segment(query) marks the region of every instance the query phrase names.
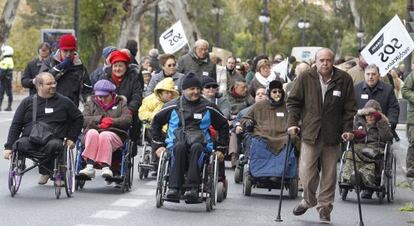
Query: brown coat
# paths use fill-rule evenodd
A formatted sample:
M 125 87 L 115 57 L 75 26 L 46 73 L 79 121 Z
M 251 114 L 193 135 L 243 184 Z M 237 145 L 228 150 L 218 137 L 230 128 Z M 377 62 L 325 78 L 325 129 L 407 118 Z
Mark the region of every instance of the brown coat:
M 116 96 L 116 104 L 110 109 L 106 111 L 100 106 L 95 102 L 95 96 L 90 96 L 85 104 L 83 113 L 84 119 L 84 126 L 83 124 L 84 131 L 84 135 L 90 129 L 96 129 L 100 132 L 104 130 L 99 128 L 99 123 L 103 117 L 110 117 L 114 120 L 112 126 L 105 130 L 115 132 L 124 142 L 128 135 L 127 131 L 131 125 L 132 119 L 132 115 L 130 110 L 128 109 L 126 97 L 122 96 Z
M 341 140 L 341 134 L 344 132 L 352 132 L 354 115 L 356 114 L 356 103 L 354 93 L 352 78 L 345 72 L 337 68 L 333 68 L 333 74 L 326 93 L 324 102 L 322 102 L 322 95 L 320 82 L 316 67 L 314 67 L 306 72 L 297 79 L 287 99 L 287 107 L 289 112 L 288 119 L 288 127 L 299 125 L 299 121 L 302 120 L 301 131 L 302 138 L 305 143 L 314 144 L 318 138 L 321 138 L 324 145 L 330 146 L 339 144 Z
M 246 121 L 251 120 L 254 122 L 253 136 L 259 136 L 266 139 L 269 147 L 274 153 L 278 153 L 283 147 L 287 142 L 287 122 L 288 114 L 287 109 L 285 103 L 281 106 L 277 107 L 271 105 L 269 100 L 261 101 L 253 105 L 247 114 L 241 120 L 241 124 L 245 125 Z

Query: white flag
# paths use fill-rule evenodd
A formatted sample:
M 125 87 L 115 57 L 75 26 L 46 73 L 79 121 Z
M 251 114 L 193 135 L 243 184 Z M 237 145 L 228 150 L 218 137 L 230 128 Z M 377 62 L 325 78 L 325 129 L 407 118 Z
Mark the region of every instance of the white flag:
M 397 15 L 395 15 L 380 31 L 370 42 L 363 50 L 361 54 L 364 58 L 368 64 L 374 64 L 379 67 L 380 73 L 381 76 L 385 76 L 392 68 L 396 66 L 408 56 L 414 49 L 414 43 L 412 39 L 406 29 Z
M 164 52 L 172 54 L 176 52 L 186 45 L 187 45 L 188 41 L 185 35 L 185 34 L 181 21 L 178 21 L 178 22 L 168 29 L 163 33 L 161 35 L 159 39 L 160 44 Z
M 277 78 L 278 77 L 280 78 L 285 82 L 289 82 L 291 81 L 289 77 L 287 75 L 288 71 L 288 67 L 289 63 L 288 62 L 288 58 L 285 59 L 285 60 L 277 64 L 272 67 L 272 73 L 275 73 Z

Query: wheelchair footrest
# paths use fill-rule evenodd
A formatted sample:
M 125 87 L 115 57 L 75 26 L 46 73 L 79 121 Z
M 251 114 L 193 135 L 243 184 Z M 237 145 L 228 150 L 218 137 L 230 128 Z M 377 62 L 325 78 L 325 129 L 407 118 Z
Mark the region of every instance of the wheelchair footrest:
M 185 200 L 185 203 L 188 204 L 198 204 L 203 202 L 203 198 L 197 198 L 199 199 L 189 200 Z

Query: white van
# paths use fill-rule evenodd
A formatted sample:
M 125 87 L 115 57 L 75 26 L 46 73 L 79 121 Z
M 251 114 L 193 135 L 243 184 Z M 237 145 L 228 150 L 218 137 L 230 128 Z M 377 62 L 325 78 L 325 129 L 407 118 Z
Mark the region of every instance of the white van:
M 317 51 L 323 47 L 308 46 L 304 46 L 302 47 L 293 47 L 292 49 L 291 56 L 294 56 L 298 62 L 303 61 L 309 62 L 309 60 L 314 59 L 315 56 Z

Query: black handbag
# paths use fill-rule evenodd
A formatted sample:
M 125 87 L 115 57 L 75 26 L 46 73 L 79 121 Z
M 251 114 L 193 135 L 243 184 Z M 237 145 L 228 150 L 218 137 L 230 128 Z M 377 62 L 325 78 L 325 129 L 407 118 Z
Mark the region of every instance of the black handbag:
M 37 96 L 36 93 L 33 97 L 33 105 L 32 110 L 33 108 L 32 118 L 33 116 L 32 123 L 32 128 L 29 137 L 29 141 L 36 144 L 40 146 L 42 146 L 46 145 L 48 141 L 49 141 L 53 138 L 54 134 L 52 131 L 51 127 L 47 124 L 43 122 L 39 121 L 36 120 L 37 112 Z

